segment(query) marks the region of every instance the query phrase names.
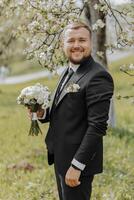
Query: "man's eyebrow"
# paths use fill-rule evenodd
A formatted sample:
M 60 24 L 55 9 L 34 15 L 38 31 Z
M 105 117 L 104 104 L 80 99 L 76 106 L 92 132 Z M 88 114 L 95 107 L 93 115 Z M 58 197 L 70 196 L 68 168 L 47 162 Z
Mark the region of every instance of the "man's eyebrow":
M 88 39 L 85 37 L 80 37 L 80 39 Z
M 73 37 L 69 37 L 71 38 L 67 38 L 67 40 L 71 40 L 76 38 Z
M 87 39 L 87 38 L 82 36 L 80 37 L 78 38 L 80 39 Z M 69 37 L 68 40 L 75 39 L 75 37 Z

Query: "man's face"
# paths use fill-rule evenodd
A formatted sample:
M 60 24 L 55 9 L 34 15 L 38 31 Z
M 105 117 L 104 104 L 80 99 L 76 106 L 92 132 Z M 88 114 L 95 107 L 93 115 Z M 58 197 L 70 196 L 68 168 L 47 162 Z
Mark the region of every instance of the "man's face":
M 85 28 L 81 27 L 83 28 L 73 29 L 67 29 L 64 36 L 63 47 L 65 54 L 70 61 L 71 62 L 75 64 L 79 64 L 88 57 L 91 53 L 91 42 L 90 35 L 89 31 Z

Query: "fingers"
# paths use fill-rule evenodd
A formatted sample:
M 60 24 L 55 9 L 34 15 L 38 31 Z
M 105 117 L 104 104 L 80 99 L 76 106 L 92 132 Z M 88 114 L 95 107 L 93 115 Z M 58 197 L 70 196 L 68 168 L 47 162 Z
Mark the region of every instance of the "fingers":
M 38 110 L 37 111 L 37 115 L 42 115 L 40 114 L 44 113 L 44 110 L 42 109 Z
M 28 118 L 31 119 L 32 119 L 32 113 L 30 108 L 28 108 Z
M 65 179 L 65 183 L 69 186 L 71 187 L 75 187 L 79 185 L 80 185 L 80 181 L 76 179 L 71 179 L 66 177 Z
M 28 118 L 31 119 L 32 119 L 32 114 L 30 113 L 28 113 Z
M 42 118 L 45 112 L 45 110 L 40 108 L 36 113 L 37 113 L 37 117 L 40 118 Z M 32 119 L 32 111 L 30 107 L 27 107 L 28 113 L 28 118 L 31 119 Z
M 68 170 L 65 177 L 65 182 L 68 186 L 72 187 L 76 187 L 76 186 L 80 185 L 80 181 L 79 180 L 81 172 L 80 170 L 75 169 L 71 166 Z
M 37 116 L 40 118 L 42 118 L 45 112 L 45 110 L 43 109 L 39 109 L 37 112 Z

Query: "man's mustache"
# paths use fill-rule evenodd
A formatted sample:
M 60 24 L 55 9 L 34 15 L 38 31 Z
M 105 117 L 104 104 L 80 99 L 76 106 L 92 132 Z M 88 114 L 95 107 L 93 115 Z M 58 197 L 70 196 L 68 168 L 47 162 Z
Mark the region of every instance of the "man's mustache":
M 71 52 L 79 51 L 82 52 L 85 50 L 81 47 L 75 47 L 71 49 Z

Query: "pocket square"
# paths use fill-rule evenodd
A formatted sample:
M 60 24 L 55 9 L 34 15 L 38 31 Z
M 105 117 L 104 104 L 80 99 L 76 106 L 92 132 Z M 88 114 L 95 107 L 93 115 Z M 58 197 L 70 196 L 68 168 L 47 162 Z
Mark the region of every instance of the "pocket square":
M 78 84 L 73 83 L 71 84 L 66 88 L 66 92 L 69 93 L 73 92 L 74 93 L 79 91 L 80 87 Z

